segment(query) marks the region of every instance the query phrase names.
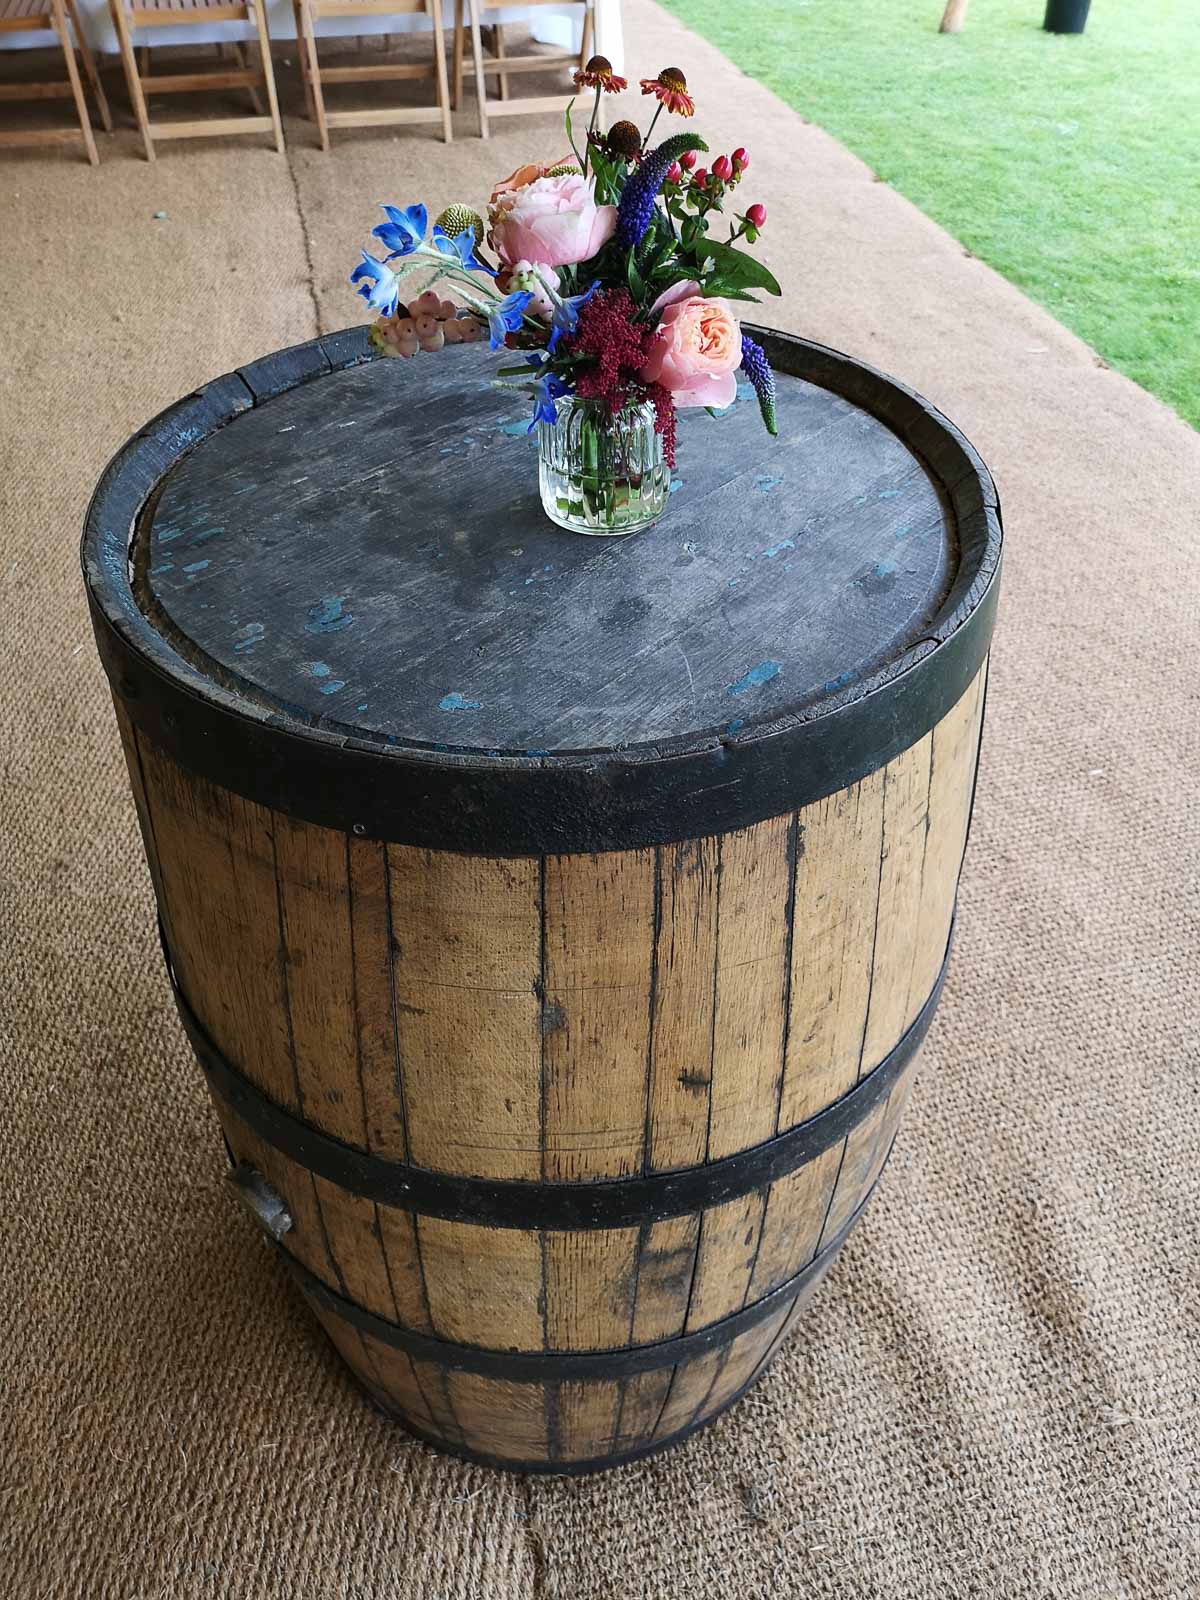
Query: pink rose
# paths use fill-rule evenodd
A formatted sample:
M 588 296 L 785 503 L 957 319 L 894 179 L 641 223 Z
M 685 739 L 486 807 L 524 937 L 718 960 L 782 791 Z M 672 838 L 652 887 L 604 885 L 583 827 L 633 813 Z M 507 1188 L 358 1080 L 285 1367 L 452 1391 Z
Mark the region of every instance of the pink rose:
M 596 205 L 593 182 L 575 173 L 556 177 L 542 177 L 515 190 L 500 194 L 491 208 L 491 242 L 503 261 L 510 266 L 522 260 L 555 267 L 576 264 L 590 258 L 606 243 L 616 229 L 617 207 Z
M 690 281 L 673 286 L 656 301 L 653 309 L 662 313 L 648 360 L 639 375 L 644 382 L 660 384 L 670 392 L 677 407 L 709 406 L 720 409 L 731 405 L 736 397 L 736 370 L 741 361 L 741 337 L 739 323 L 725 299 L 701 297 L 698 284 Z

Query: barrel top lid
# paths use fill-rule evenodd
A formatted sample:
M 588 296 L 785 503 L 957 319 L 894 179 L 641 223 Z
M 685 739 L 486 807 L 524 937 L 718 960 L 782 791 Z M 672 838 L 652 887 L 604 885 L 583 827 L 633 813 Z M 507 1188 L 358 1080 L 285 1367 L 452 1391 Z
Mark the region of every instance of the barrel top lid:
M 785 373 L 779 377 L 779 440 L 765 434 L 748 384 L 718 420 L 692 410 L 681 419 L 676 495 L 659 525 L 627 540 L 592 539 L 559 531 L 541 513 L 526 396 L 494 387 L 495 359 L 480 347 L 461 347 L 419 360 L 374 362 L 301 385 L 238 417 L 200 444 L 167 474 L 149 528 L 145 591 L 186 653 L 201 652 L 221 678 L 306 723 L 352 728 L 361 736 L 508 753 L 622 748 L 734 727 L 808 706 L 870 673 L 917 641 L 947 596 L 960 556 L 953 516 L 926 467 L 882 421 L 830 391 Z
M 114 460 L 96 493 L 85 534 L 84 563 L 103 653 L 120 694 L 144 723 L 168 678 L 189 703 L 276 730 L 299 742 L 493 771 L 582 759 L 660 761 L 768 739 L 870 698 L 880 725 L 844 765 L 862 770 L 905 733 L 875 691 L 909 676 L 967 625 L 989 591 L 1000 553 L 999 510 L 988 470 L 958 432 L 917 395 L 850 358 L 786 335 L 757 330 L 778 373 L 779 439 L 766 435 L 748 384 L 726 414 L 682 413 L 673 500 L 657 526 L 624 539 L 589 538 L 556 529 L 541 512 L 526 395 L 496 388 L 494 356 L 474 345 L 406 361 L 366 360 L 363 332 L 350 330 L 253 363 L 162 414 Z M 774 796 L 783 796 L 796 759 L 785 739 L 773 741 Z M 150 733 L 188 758 L 195 747 L 164 711 Z M 842 747 L 830 740 L 809 785 L 832 784 Z M 735 818 L 769 803 L 766 790 L 732 807 Z

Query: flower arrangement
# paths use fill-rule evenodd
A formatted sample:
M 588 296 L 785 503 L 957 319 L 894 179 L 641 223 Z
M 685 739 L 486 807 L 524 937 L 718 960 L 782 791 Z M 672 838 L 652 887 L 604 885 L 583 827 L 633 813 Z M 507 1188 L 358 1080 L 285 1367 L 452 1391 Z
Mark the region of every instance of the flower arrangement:
M 577 142 L 570 101 L 565 116 L 569 153 L 559 160 L 524 165 L 493 188 L 485 217 L 467 205 L 450 205 L 430 227 L 425 205 L 382 206 L 386 220 L 372 230 L 385 254 L 364 251 L 350 278 L 377 318 L 370 337 L 379 354 L 405 358 L 486 337 L 493 351 L 512 352 L 516 364 L 498 369 L 498 380 L 529 390 L 533 403 L 530 429 L 541 432 L 543 505 L 555 521 L 587 531 L 624 532 L 653 520 L 665 505 L 676 448 L 676 412 L 683 407 L 726 408 L 735 401 L 739 367 L 753 387 L 766 429 L 776 433 L 774 378 L 763 350 L 741 330 L 731 302 L 754 301 L 754 290 L 781 293 L 774 276 L 744 246 L 756 244 L 767 220 L 761 203 L 737 212 L 732 202 L 751 161 L 744 147 L 699 166 L 708 145 L 688 131 L 651 143 L 662 114 L 690 118 L 696 110 L 682 71 L 669 67 L 640 86 L 656 105 L 645 135 L 628 119 L 599 132 L 601 97 L 628 88 L 604 57 L 595 56 L 574 77 L 578 89 L 593 93 L 589 126 Z M 729 208 L 727 238 L 714 232 Z

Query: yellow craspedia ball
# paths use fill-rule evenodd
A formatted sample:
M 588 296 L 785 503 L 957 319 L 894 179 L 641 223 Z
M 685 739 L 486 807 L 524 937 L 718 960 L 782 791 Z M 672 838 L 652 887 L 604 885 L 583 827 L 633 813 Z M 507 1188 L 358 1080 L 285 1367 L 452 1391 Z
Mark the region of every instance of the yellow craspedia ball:
M 474 231 L 474 244 L 479 245 L 483 241 L 485 229 L 484 220 L 477 211 L 463 204 L 456 203 L 446 207 L 435 220 L 435 226 L 439 227 L 450 239 L 468 231 Z

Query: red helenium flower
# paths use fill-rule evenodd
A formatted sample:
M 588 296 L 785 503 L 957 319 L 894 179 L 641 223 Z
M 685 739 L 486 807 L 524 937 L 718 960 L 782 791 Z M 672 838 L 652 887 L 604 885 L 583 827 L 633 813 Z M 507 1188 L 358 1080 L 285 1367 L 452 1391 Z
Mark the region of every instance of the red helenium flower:
M 668 112 L 686 117 L 693 116 L 696 104 L 687 91 L 686 78 L 679 68 L 670 67 L 662 70 L 655 79 L 639 80 L 643 95 L 654 95 Z

